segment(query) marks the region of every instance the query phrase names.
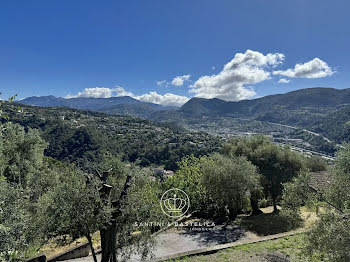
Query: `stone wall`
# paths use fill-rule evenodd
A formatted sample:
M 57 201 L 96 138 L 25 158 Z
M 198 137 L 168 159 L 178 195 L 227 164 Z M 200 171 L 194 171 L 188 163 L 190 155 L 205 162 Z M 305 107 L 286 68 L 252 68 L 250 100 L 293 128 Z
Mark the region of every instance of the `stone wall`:
M 47 262 L 51 262 L 62 261 L 71 259 L 84 257 L 88 256 L 90 251 L 90 247 L 88 243 L 85 243 L 71 249 L 65 252 L 47 260 Z
M 42 255 L 28 260 L 25 262 L 46 262 L 47 260 L 46 261 L 46 256 L 44 255 Z

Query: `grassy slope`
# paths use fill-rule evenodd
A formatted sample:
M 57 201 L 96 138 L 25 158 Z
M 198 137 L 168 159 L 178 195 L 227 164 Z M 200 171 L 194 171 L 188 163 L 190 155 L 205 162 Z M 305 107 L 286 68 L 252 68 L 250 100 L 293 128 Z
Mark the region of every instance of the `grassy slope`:
M 239 246 L 218 252 L 212 255 L 198 256 L 180 259 L 174 261 L 199 262 L 224 262 L 228 261 L 232 262 L 239 261 L 246 262 L 269 261 L 283 261 L 302 262 L 307 261 L 312 262 L 325 261 L 320 258 L 315 257 L 311 258 L 306 257 L 304 250 L 305 241 L 304 238 L 305 236 L 302 232 L 301 234 L 285 237 L 275 240 L 271 240 L 252 244 L 248 244 Z M 276 260 L 272 260 L 273 257 Z
M 296 235 L 284 237 L 279 239 L 266 241 L 252 244 L 246 244 L 221 251 L 211 255 L 196 256 L 175 260 L 175 261 L 198 262 L 222 262 L 226 261 L 233 262 L 239 261 L 246 262 L 274 261 L 279 262 L 284 262 L 288 261 L 297 262 L 302 262 L 306 261 L 311 262 L 325 261 L 318 257 L 308 258 L 305 254 L 305 233 L 301 233 Z M 246 229 L 254 233 L 258 236 L 263 236 L 285 232 L 289 231 L 287 224 L 289 223 L 280 216 L 272 213 L 272 207 L 268 207 L 266 208 L 260 208 L 264 213 L 260 215 L 251 217 L 242 217 L 236 222 Z M 303 227 L 295 229 L 292 231 L 302 232 L 307 229 L 317 220 L 317 216 L 315 212 L 304 207 L 301 207 L 301 214 L 303 221 Z

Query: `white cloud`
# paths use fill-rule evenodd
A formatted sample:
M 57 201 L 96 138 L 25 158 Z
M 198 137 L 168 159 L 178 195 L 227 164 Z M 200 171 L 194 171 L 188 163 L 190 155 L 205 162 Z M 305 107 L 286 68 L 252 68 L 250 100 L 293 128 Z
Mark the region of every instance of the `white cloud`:
M 141 95 L 139 96 L 135 96 L 134 98 L 144 102 L 148 102 L 167 106 L 181 106 L 186 103 L 189 99 L 188 97 L 176 95 L 171 93 L 167 93 L 163 95 L 158 94 L 157 92 L 151 91 L 150 93 Z
M 200 77 L 194 84 L 190 86 L 190 92 L 195 93 L 195 97 L 212 98 L 218 98 L 229 101 L 236 101 L 249 98 L 255 96 L 256 94 L 254 90 L 246 85 L 255 84 L 261 82 L 270 78 L 270 72 L 264 70 L 269 67 L 275 67 L 283 62 L 284 58 L 284 55 L 279 53 L 270 53 L 266 55 L 252 50 L 248 50 L 244 53 L 237 53 L 233 59 L 225 65 L 222 71 L 215 75 Z
M 282 79 L 279 79 L 278 83 L 281 83 L 286 84 L 290 82 L 290 80 L 284 78 L 280 78 Z
M 85 88 L 82 92 L 78 92 L 78 94 L 76 95 L 67 95 L 67 98 L 80 97 L 85 97 L 104 98 L 112 97 L 113 89 L 101 87 L 97 87 L 93 88 Z
M 277 66 L 284 62 L 285 55 L 280 53 L 269 53 L 265 55 L 256 51 L 248 50 L 244 53 L 236 53 L 233 59 L 224 65 L 223 69 L 217 74 L 202 76 L 190 86 L 190 92 L 195 94 L 195 97 L 212 98 L 219 98 L 228 101 L 236 101 L 250 98 L 257 95 L 254 90 L 252 85 L 256 84 L 271 78 L 271 74 L 276 75 L 285 76 L 279 79 L 278 83 L 288 83 L 291 81 L 285 77 L 319 78 L 331 75 L 335 72 L 323 61 L 317 58 L 303 64 L 297 64 L 294 69 L 271 71 Z M 87 88 L 75 95 L 67 95 L 66 98 L 77 97 L 87 97 L 106 98 L 114 96 L 129 96 L 144 102 L 148 102 L 163 105 L 180 106 L 187 102 L 190 98 L 170 93 L 162 95 L 154 91 L 140 95 L 136 95 L 117 85 L 115 88 L 107 88 L 103 87 Z M 166 80 L 156 81 L 158 86 L 170 86 L 168 85 L 183 86 L 185 81 L 189 81 L 191 75 L 176 76 L 171 83 Z
M 184 81 L 189 80 L 189 79 L 191 75 L 184 75 L 182 76 L 178 76 L 173 79 L 171 83 L 173 84 L 171 85 L 178 86 L 182 86 L 184 83 Z
M 133 93 L 127 91 L 123 88 L 121 87 L 117 87 L 116 94 L 116 96 L 124 96 L 126 95 L 134 98 L 143 102 L 147 102 L 167 106 L 181 106 L 189 100 L 189 98 L 184 96 L 174 95 L 176 94 L 169 93 L 162 95 L 158 94 L 157 92 L 151 91 L 151 92 L 147 94 L 143 94 L 138 96 L 133 94 Z
M 115 86 L 117 87 L 114 89 L 114 93 L 115 92 L 117 97 L 128 96 L 132 97 L 135 95 L 131 92 L 126 91 L 123 87 L 119 86 Z
M 176 95 L 171 93 L 167 93 L 163 95 L 161 95 L 156 92 L 150 92 L 150 93 L 137 96 L 120 86 L 116 86 L 115 88 L 107 88 L 101 87 L 91 88 L 87 88 L 80 92 L 76 95 L 67 95 L 66 98 L 86 97 L 103 98 L 115 97 L 128 96 L 141 101 L 146 102 L 168 106 L 181 106 L 189 100 L 188 97 Z
M 327 63 L 318 58 L 314 58 L 314 59 L 310 61 L 303 64 L 296 64 L 294 69 L 289 69 L 284 71 L 282 70 L 274 71 L 273 74 L 275 75 L 279 75 L 288 77 L 301 78 L 320 78 L 332 75 L 335 72 L 328 65 Z
M 133 93 L 129 92 L 128 92 L 121 87 L 117 86 L 114 88 L 97 87 L 93 88 L 85 88 L 82 92 L 78 92 L 78 94 L 74 95 L 69 94 L 65 97 L 67 98 L 71 98 L 84 97 L 89 98 L 87 97 L 94 98 L 109 98 L 115 96 L 119 96 L 117 97 L 124 96 L 133 96 Z

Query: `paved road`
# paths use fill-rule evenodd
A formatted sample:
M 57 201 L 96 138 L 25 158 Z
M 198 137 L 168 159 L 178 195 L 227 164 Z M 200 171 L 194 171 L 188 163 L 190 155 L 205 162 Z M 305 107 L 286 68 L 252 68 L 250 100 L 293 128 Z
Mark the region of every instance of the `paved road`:
M 241 228 L 233 226 L 229 226 L 225 228 L 221 226 L 218 226 L 210 230 L 201 231 L 196 230 L 190 231 L 170 229 L 156 236 L 156 243 L 155 250 L 153 254 L 155 258 L 171 255 L 182 252 L 190 251 L 216 245 L 234 242 L 238 242 L 257 239 L 256 235 L 250 232 L 246 232 Z M 67 260 L 70 262 L 89 262 L 93 261 L 92 257 L 79 258 L 81 259 Z M 135 255 L 128 261 L 141 261 L 140 257 Z M 100 261 L 100 256 L 98 256 L 98 260 Z

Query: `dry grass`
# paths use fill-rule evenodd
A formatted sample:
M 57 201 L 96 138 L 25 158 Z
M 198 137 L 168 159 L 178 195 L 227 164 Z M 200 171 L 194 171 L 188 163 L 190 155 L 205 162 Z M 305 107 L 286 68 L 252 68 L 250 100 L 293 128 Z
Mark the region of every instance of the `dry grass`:
M 316 222 L 318 218 L 315 210 L 311 210 L 306 208 L 307 207 L 301 207 L 301 217 L 303 220 L 304 224 L 304 228 L 307 229 L 311 226 Z
M 59 239 L 52 239 L 40 249 L 40 253 L 41 253 L 45 254 L 48 258 L 52 258 L 53 257 L 69 250 L 81 244 L 87 243 L 88 242 L 86 238 L 82 237 L 73 241 L 68 238 L 63 245 Z M 100 248 L 100 236 L 99 232 L 97 232 L 93 234 L 92 239 L 95 250 L 96 249 Z
M 250 244 L 243 245 L 220 251 L 214 254 L 200 256 L 196 256 L 174 260 L 176 262 L 184 261 L 189 262 L 238 262 L 236 261 L 245 262 L 279 261 L 283 262 L 287 261 L 296 262 L 318 262 L 322 261 L 321 259 L 316 257 L 310 258 L 305 255 L 304 249 L 304 234 L 299 234 L 297 235 L 284 237 L 279 239 Z

